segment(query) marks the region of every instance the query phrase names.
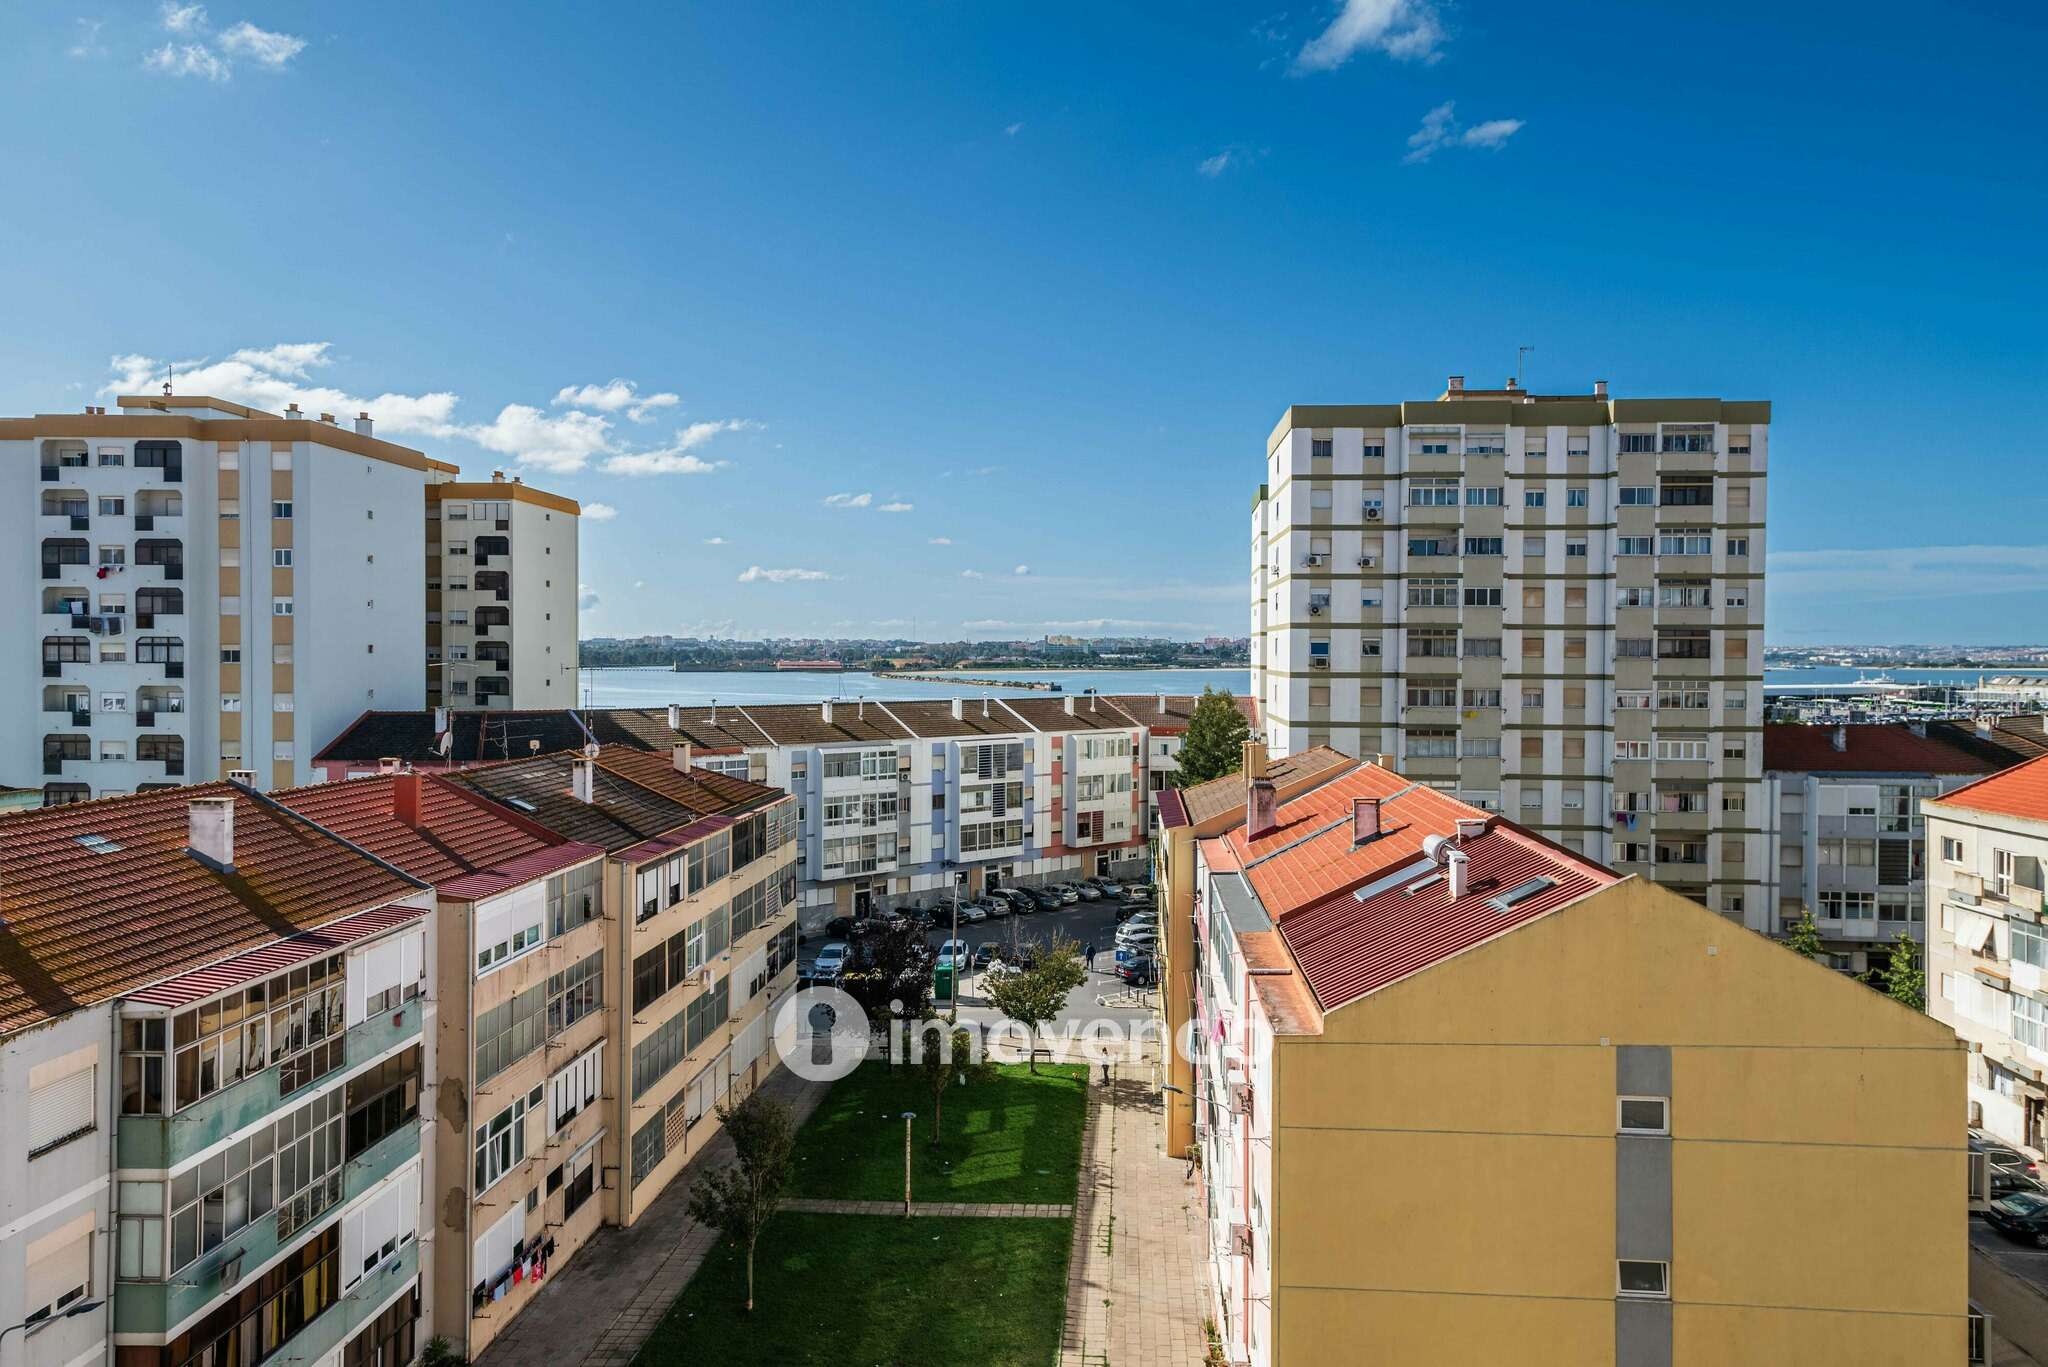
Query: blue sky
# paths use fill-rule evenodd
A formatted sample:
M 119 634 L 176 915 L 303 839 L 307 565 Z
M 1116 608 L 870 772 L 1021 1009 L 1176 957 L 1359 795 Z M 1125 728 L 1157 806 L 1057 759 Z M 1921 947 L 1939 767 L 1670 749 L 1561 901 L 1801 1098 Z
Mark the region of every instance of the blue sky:
M 1452 371 L 1497 384 L 1526 343 L 1531 387 L 1775 400 L 1769 637 L 1774 643 L 2040 641 L 2048 594 L 2039 422 L 2045 405 L 2043 96 L 2032 58 L 2048 22 L 2033 5 L 1925 6 L 1625 5 L 1353 0 L 1344 4 L 394 4 L 225 0 L 198 6 L 12 0 L 10 80 L 0 86 L 0 405 L 10 414 L 75 408 L 174 359 L 202 386 L 259 402 L 369 403 L 385 433 L 482 471 L 497 463 L 615 514 L 584 527 L 585 633 L 1035 635 L 1045 632 L 1244 633 L 1248 506 L 1268 432 L 1285 404 L 1432 397 Z

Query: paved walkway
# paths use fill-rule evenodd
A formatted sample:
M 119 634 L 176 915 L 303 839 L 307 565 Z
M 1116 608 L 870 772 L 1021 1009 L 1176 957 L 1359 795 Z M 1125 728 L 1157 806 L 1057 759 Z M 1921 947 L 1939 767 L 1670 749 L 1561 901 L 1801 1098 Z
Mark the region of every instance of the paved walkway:
M 1993 1253 L 1973 1243 L 1969 1256 L 1969 1294 L 1992 1318 L 1988 1360 L 1992 1367 L 2037 1367 L 2043 1355 L 2048 1353 L 2048 1297 L 2041 1288 L 2001 1263 Z M 1973 1236 L 1989 1234 L 1978 1221 L 1972 1221 Z
M 1059 1367 L 1197 1367 L 1205 1358 L 1206 1266 L 1202 1251 L 1205 1221 L 1199 1188 L 1185 1176 L 1185 1163 L 1164 1153 L 1163 1111 L 1147 1065 L 1117 1066 L 1113 1082 L 1092 1084 L 1074 1243 L 1069 1269 L 1067 1313 Z
M 915 1202 L 912 1207 L 913 1217 L 1046 1218 L 1068 1218 L 1074 1214 L 1074 1206 L 1066 1204 L 974 1203 L 939 1203 Z M 782 1201 L 780 1208 L 790 1212 L 866 1215 L 903 1215 L 903 1201 L 844 1200 L 816 1198 L 792 1198 Z
M 693 1222 L 687 1212 L 688 1192 L 697 1175 L 734 1160 L 730 1141 L 722 1132 L 692 1158 L 640 1220 L 628 1230 L 606 1225 L 582 1247 L 477 1360 L 478 1367 L 579 1367 L 626 1367 L 669 1309 L 717 1239 L 716 1232 Z M 797 1127 L 805 1123 L 829 1085 L 807 1082 L 780 1068 L 758 1090 L 791 1105 Z

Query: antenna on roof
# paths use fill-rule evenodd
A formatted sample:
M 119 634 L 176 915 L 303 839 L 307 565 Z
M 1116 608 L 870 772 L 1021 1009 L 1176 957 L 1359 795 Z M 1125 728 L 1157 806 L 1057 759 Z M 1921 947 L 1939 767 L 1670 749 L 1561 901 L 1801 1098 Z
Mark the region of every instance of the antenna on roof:
M 1517 388 L 1523 387 L 1524 365 L 1526 354 L 1535 350 L 1535 345 L 1518 345 L 1517 352 Z
M 173 395 L 174 363 L 167 362 L 167 375 L 163 387 L 163 393 L 166 398 Z

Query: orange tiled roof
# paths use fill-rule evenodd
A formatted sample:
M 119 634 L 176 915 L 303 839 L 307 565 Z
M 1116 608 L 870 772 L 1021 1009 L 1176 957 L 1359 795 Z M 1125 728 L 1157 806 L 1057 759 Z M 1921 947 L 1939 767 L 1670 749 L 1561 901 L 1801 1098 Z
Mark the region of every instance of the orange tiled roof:
M 120 995 L 201 965 L 422 891 L 419 884 L 260 796 L 218 782 L 0 816 L 0 1032 L 9 1031 Z M 234 797 L 234 872 L 218 872 L 187 853 L 190 799 Z
M 2048 822 L 2048 755 L 2044 755 L 1934 798 L 1926 799 L 1927 803 Z
M 428 775 L 378 776 L 315 785 L 272 794 L 279 803 L 438 888 L 466 875 L 502 867 L 524 857 L 572 843 L 465 788 Z M 399 783 L 409 781 L 420 785 L 420 819 L 417 828 L 398 817 L 394 794 Z M 586 848 L 591 856 L 602 852 L 592 845 Z

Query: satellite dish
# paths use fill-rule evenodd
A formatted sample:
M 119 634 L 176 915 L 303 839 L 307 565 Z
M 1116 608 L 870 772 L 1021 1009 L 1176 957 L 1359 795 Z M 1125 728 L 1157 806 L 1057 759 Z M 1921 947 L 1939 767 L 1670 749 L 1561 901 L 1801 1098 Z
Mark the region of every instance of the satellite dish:
M 593 760 L 599 757 L 600 751 L 600 746 L 595 741 L 591 741 L 583 747 L 583 752 L 586 758 Z
M 541 747 L 541 742 L 537 739 L 529 739 L 529 749 L 530 753 L 537 753 Z

